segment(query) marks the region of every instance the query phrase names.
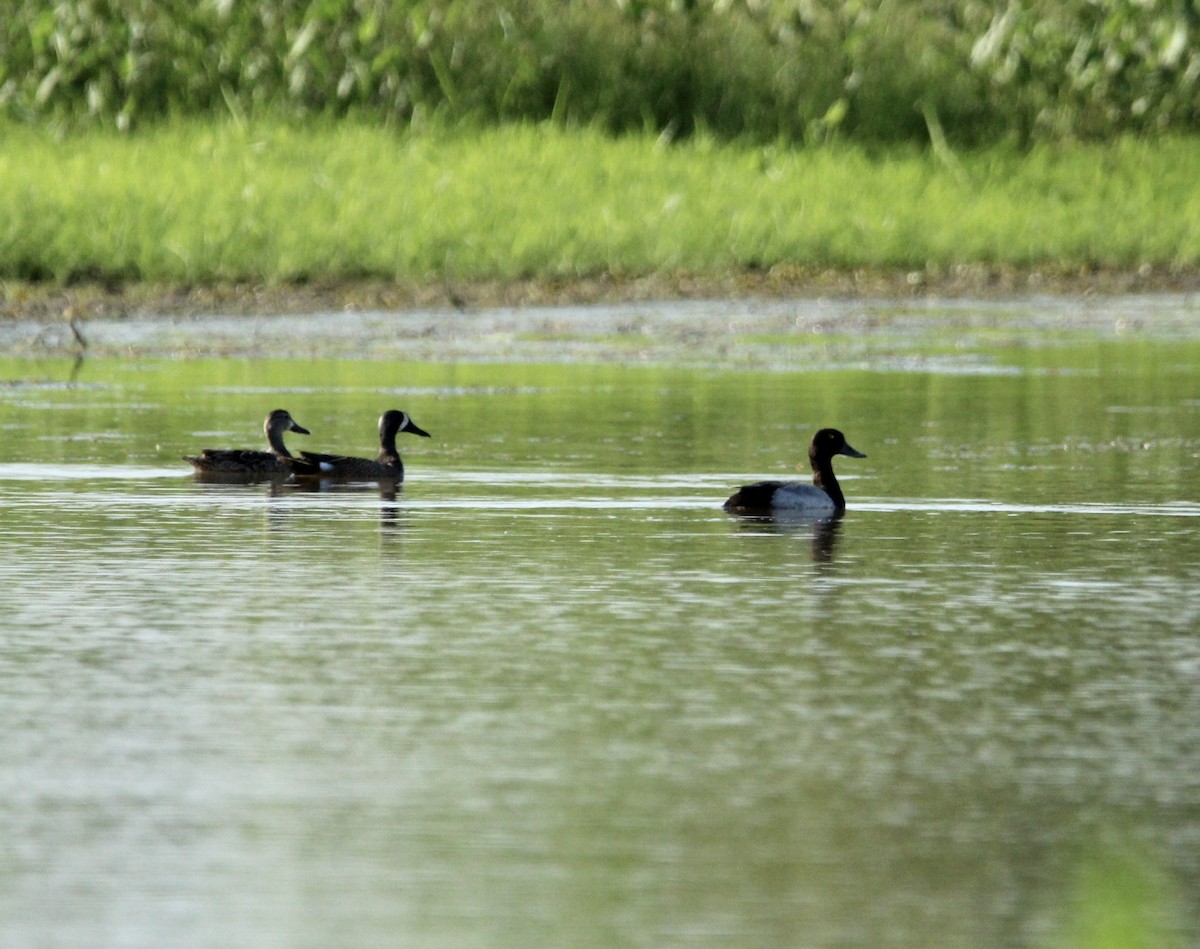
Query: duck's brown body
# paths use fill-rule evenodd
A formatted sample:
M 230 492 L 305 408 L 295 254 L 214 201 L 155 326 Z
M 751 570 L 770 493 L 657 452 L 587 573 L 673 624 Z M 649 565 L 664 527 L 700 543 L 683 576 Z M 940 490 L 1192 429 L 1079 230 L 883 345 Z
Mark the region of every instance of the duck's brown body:
M 308 430 L 297 424 L 286 410 L 278 409 L 268 414 L 264 422 L 264 431 L 271 450 L 267 452 L 247 449 L 203 449 L 197 456 L 182 456 L 191 464 L 198 475 L 221 477 L 285 477 L 292 472 L 292 466 L 296 459 L 291 455 L 283 441 L 284 432 L 293 431 L 302 434 L 309 434 Z

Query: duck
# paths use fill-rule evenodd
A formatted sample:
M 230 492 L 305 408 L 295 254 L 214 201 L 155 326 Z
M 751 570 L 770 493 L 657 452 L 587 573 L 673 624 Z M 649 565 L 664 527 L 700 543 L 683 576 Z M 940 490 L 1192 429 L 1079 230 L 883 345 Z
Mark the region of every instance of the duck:
M 403 481 L 404 468 L 396 446 L 396 436 L 401 432 L 429 438 L 429 433 L 418 427 L 406 412 L 395 409 L 384 411 L 378 422 L 380 450 L 375 459 L 303 451 L 293 473 L 299 477 L 317 477 L 347 480 L 382 480 Z
M 196 456 L 183 456 L 184 460 L 190 462 L 197 474 L 225 476 L 259 476 L 284 477 L 291 473 L 295 459 L 284 444 L 283 435 L 289 431 L 306 435 L 310 434 L 309 430 L 299 425 L 286 409 L 274 409 L 266 417 L 262 426 L 270 448 L 269 452 L 245 449 L 204 449 Z
M 724 510 L 732 514 L 756 516 L 767 516 L 783 511 L 816 515 L 840 515 L 846 508 L 845 499 L 832 467 L 832 459 L 836 454 L 859 459 L 867 456 L 851 447 L 841 431 L 831 428 L 823 428 L 814 434 L 809 447 L 809 459 L 813 473 L 812 483 L 773 481 L 764 481 L 741 486 L 724 504 Z

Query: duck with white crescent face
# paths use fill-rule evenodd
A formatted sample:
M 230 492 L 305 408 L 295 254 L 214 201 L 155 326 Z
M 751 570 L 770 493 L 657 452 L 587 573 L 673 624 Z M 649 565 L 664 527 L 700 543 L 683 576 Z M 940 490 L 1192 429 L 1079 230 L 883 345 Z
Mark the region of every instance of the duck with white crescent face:
M 298 477 L 315 477 L 345 480 L 381 480 L 402 481 L 404 476 L 404 467 L 396 445 L 396 435 L 403 433 L 424 437 L 430 437 L 429 433 L 419 428 L 405 412 L 393 409 L 383 413 L 379 420 L 380 451 L 375 459 L 351 456 L 302 452 L 294 468 L 294 474 Z

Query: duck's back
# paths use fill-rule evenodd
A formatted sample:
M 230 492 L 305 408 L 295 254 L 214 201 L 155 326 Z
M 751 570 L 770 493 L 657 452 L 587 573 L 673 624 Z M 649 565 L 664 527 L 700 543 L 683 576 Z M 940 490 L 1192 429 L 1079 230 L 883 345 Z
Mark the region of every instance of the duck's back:
M 836 506 L 832 498 L 823 489 L 812 484 L 798 482 L 764 481 L 742 486 L 725 502 L 724 509 L 729 512 L 746 514 L 759 513 L 768 514 L 774 510 L 834 511 Z
M 216 472 L 278 472 L 287 470 L 287 463 L 272 453 L 246 449 L 204 449 L 196 456 L 183 456 L 197 471 Z
M 724 504 L 724 509 L 729 512 L 738 513 L 770 512 L 775 493 L 786 483 L 780 481 L 765 481 L 741 486 Z
M 365 479 L 385 478 L 398 480 L 403 477 L 403 467 L 397 457 L 386 459 L 373 459 L 351 456 L 342 456 L 304 451 L 300 453 L 302 460 L 316 470 L 305 468 L 297 473 L 304 474 L 317 474 L 332 478 Z

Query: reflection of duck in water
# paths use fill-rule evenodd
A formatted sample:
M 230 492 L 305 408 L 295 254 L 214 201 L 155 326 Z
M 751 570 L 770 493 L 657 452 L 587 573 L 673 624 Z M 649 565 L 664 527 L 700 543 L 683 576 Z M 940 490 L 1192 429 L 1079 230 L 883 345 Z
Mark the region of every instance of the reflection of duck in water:
M 840 430 L 825 428 L 814 435 L 809 448 L 809 458 L 813 474 L 812 483 L 773 481 L 765 481 L 742 486 L 725 502 L 724 509 L 731 514 L 757 517 L 786 515 L 816 517 L 839 515 L 846 509 L 845 499 L 832 468 L 832 459 L 836 454 L 863 459 L 867 456 L 849 446 Z
M 770 516 L 743 517 L 738 523 L 741 529 L 753 533 L 792 535 L 811 534 L 811 551 L 813 563 L 821 567 L 835 563 L 844 512 L 822 515 L 809 512 L 781 510 Z
M 357 482 L 352 479 L 304 475 L 288 482 L 284 486 L 287 490 L 303 494 L 356 494 L 363 495 L 377 492 L 380 500 L 379 511 L 380 527 L 386 529 L 394 529 L 398 524 L 401 507 L 398 503 L 398 499 L 403 489 L 403 484 L 392 479 L 367 479 Z
M 283 434 L 291 430 L 301 434 L 309 434 L 308 430 L 297 424 L 286 410 L 276 409 L 269 413 L 264 422 L 263 428 L 271 450 L 267 452 L 247 449 L 204 449 L 196 456 L 183 456 L 193 467 L 197 475 L 229 479 L 282 478 L 291 473 L 296 460 L 288 450 L 283 441 Z
M 428 433 L 416 426 L 405 412 L 397 410 L 388 410 L 379 418 L 380 451 L 375 459 L 308 452 L 301 452 L 301 458 L 292 470 L 298 477 L 352 480 L 380 480 L 403 481 L 404 468 L 396 446 L 396 436 L 400 433 L 407 433 L 423 437 L 430 437 Z

